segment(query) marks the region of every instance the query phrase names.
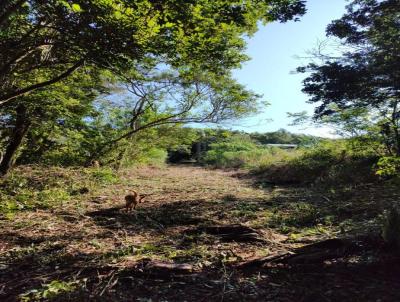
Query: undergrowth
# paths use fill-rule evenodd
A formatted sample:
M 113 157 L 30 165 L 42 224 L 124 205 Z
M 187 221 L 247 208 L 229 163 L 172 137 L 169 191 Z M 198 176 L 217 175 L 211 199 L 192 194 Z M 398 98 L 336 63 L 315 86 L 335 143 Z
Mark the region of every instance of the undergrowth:
M 210 145 L 211 149 L 204 154 L 201 160 L 203 164 L 217 168 L 241 168 L 256 169 L 262 166 L 270 165 L 270 164 L 278 162 L 284 162 L 298 155 L 302 151 L 290 151 L 284 150 L 274 147 L 269 147 L 260 145 L 249 139 L 245 139 L 244 137 L 234 136 L 222 142 L 214 143 Z
M 252 170 L 255 174 L 260 176 L 265 182 L 277 184 L 316 184 L 337 185 L 356 184 L 374 182 L 380 179 L 375 167 L 379 157 L 374 154 L 359 154 L 350 149 L 347 144 L 341 141 L 335 142 L 325 142 L 311 148 L 296 151 L 294 156 L 282 161 L 280 160 L 263 164 Z
M 261 180 L 267 183 L 281 184 L 354 184 L 377 181 L 383 177 L 391 177 L 398 172 L 398 159 L 385 157 L 380 158 L 373 150 L 360 150 L 356 148 L 347 140 L 338 140 L 322 141 L 316 144 L 288 150 L 257 144 L 253 140 L 240 137 L 232 137 L 221 142 L 211 144 L 210 149 L 203 156 L 201 160 L 203 164 L 216 168 L 241 169 L 247 169 L 259 176 Z
M 109 168 L 67 168 L 31 166 L 20 166 L 15 169 L 0 181 L 0 216 L 11 219 L 17 211 L 29 211 L 41 209 L 51 209 L 58 206 L 62 206 L 65 203 L 73 201 L 79 202 L 81 195 L 91 193 L 101 186 L 116 183 L 119 179 L 115 172 Z

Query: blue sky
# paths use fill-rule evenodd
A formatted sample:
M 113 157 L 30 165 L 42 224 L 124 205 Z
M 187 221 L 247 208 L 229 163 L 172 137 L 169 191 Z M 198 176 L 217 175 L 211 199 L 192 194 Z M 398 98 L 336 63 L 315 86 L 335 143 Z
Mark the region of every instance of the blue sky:
M 316 45 L 317 41 L 325 39 L 325 27 L 333 20 L 339 18 L 345 13 L 346 0 L 307 0 L 308 11 L 299 22 L 279 23 L 273 23 L 261 26 L 258 32 L 249 39 L 247 53 L 252 59 L 244 64 L 242 69 L 235 71 L 234 75 L 239 81 L 255 92 L 263 95 L 270 104 L 263 113 L 243 121 L 239 121 L 229 128 L 241 130 L 248 132 L 265 132 L 274 131 L 280 128 L 285 128 L 292 132 L 328 136 L 331 131 L 325 128 L 315 128 L 289 127 L 290 120 L 285 112 L 299 112 L 305 110 L 312 112 L 313 105 L 306 103 L 308 97 L 301 92 L 304 74 L 291 74 L 297 67 L 308 61 L 298 59 L 296 56 L 305 56 L 307 50 L 311 49 Z

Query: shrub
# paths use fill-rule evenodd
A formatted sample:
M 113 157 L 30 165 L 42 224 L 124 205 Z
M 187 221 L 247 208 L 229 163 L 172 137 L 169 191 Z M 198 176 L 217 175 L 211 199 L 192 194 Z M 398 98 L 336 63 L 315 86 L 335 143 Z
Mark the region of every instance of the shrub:
M 276 148 L 264 147 L 256 144 L 252 141 L 241 136 L 235 136 L 224 140 L 226 141 L 210 144 L 211 150 L 207 151 L 203 157 L 202 162 L 208 165 L 218 168 L 244 168 L 255 169 L 260 167 L 269 165 L 273 162 L 283 161 L 293 156 L 294 152 L 292 151 L 287 151 Z
M 362 156 L 349 150 L 345 142 L 341 141 L 334 141 L 330 142 L 323 142 L 311 148 L 305 148 L 292 153 L 292 156 L 284 158 L 279 161 L 272 161 L 255 169 L 253 171 L 268 182 L 280 184 L 291 183 L 295 184 L 306 183 L 354 183 L 377 180 L 377 178 L 372 169 L 377 159 L 373 156 L 368 157 Z
M 142 163 L 151 165 L 160 166 L 166 163 L 166 161 L 168 156 L 168 152 L 166 150 L 157 148 L 152 148 L 148 150 L 147 151 L 143 160 L 142 159 Z

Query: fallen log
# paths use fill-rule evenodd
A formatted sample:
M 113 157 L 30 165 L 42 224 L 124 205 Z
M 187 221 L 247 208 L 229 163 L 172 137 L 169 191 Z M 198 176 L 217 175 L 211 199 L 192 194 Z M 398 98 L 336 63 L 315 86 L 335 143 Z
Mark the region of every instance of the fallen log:
M 295 254 L 292 255 L 286 259 L 284 259 L 282 263 L 285 263 L 293 265 L 298 264 L 313 264 L 322 263 L 327 260 L 336 259 L 344 257 L 355 253 L 360 251 L 361 247 L 359 243 L 355 238 L 351 239 L 343 239 L 335 238 L 333 239 L 329 239 L 319 242 L 304 246 L 295 250 Z

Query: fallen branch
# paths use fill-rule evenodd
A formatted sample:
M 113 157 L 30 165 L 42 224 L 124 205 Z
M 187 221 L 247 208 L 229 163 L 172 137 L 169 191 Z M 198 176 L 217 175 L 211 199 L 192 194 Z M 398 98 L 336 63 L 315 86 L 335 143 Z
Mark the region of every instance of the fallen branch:
M 336 259 L 355 254 L 364 248 L 360 241 L 355 239 L 335 239 L 326 240 L 308 245 L 297 249 L 293 252 L 288 252 L 270 256 L 252 259 L 238 264 L 236 267 L 239 269 L 244 269 L 263 266 L 268 263 L 296 265 L 303 264 L 315 264 L 322 263 L 327 260 Z

